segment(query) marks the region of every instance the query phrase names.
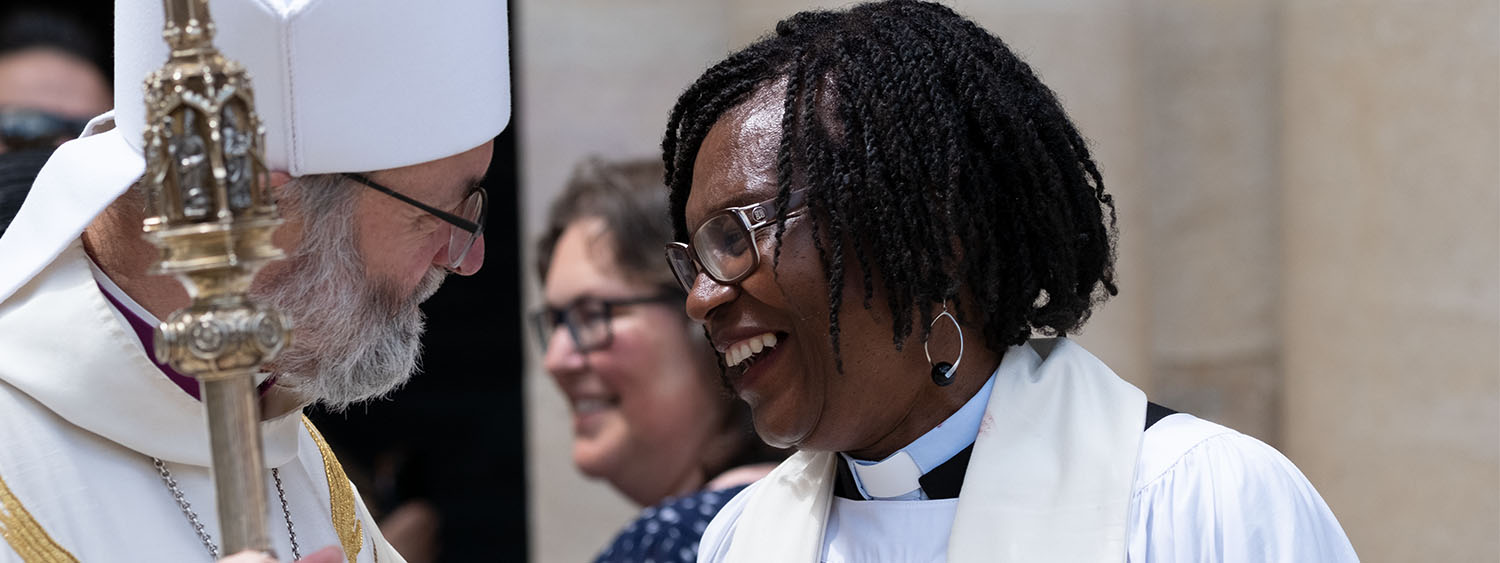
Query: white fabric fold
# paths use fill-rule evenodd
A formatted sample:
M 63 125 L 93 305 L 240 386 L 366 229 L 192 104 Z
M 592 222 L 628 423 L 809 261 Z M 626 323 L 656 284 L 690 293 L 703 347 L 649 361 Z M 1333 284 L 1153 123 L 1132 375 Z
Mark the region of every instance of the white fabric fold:
M 822 539 L 832 497 L 833 477 L 837 455 L 831 452 L 811 452 L 803 451 L 792 455 L 752 488 L 758 492 L 749 499 L 737 528 L 736 541 L 725 560 L 732 563 L 747 563 L 817 561 L 822 548 Z
M 170 462 L 203 467 L 210 466 L 211 456 L 203 406 L 163 375 L 145 354 L 135 334 L 104 297 L 96 283 L 81 244 L 75 239 L 41 274 L 0 305 L 0 368 L 0 378 L 73 424 L 137 452 Z M 300 410 L 261 424 L 265 467 L 280 467 L 296 457 L 301 429 Z M 91 343 L 88 355 L 75 352 L 79 342 Z
M 0 241 L 0 301 L 4 302 L 52 261 L 79 236 L 91 221 L 140 177 L 144 170 L 144 158 L 128 145 L 117 129 L 70 141 L 57 148 L 37 176 L 27 197 Z M 104 114 L 90 123 L 107 123 L 111 114 Z
M 1127 521 L 1146 407 L 1145 394 L 1120 378 L 1080 346 L 1061 338 L 1054 340 L 1045 358 L 1029 343 L 1010 348 L 999 366 L 969 466 L 983 470 L 968 472 L 957 505 L 948 547 L 948 561 L 1024 562 L 1125 561 Z M 799 452 L 746 492 L 745 508 L 731 524 L 733 538 L 722 552 L 725 562 L 811 562 L 820 557 L 832 493 L 835 455 L 827 452 Z M 708 544 L 709 537 L 722 532 L 717 518 L 706 534 L 700 561 L 717 560 L 722 550 Z
M 1106 365 L 1075 343 L 1061 337 L 1044 360 L 1030 344 L 1010 349 L 1003 359 L 970 462 L 970 467 L 984 467 L 984 472 L 967 472 L 956 511 L 949 543 L 949 562 L 1034 561 L 1093 563 L 1125 561 L 1127 524 L 1136 462 L 1144 424 L 1146 395 L 1115 375 Z
M 1143 441 L 1129 543 L 1132 562 L 1155 563 L 1221 562 L 1226 563 L 1283 562 L 1358 562 L 1358 557 L 1325 501 L 1289 459 L 1265 443 L 1232 430 L 1182 413 L 1164 418 L 1150 429 L 1153 438 Z

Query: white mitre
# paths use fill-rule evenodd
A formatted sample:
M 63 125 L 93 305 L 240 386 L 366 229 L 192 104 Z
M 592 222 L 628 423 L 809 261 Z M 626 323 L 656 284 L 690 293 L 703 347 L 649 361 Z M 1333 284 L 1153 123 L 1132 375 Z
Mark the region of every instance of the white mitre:
M 266 128 L 266 157 L 269 168 L 296 176 L 319 173 L 362 172 L 399 167 L 443 158 L 475 148 L 501 133 L 510 117 L 510 97 L 506 1 L 502 0 L 210 0 L 210 11 L 217 28 L 213 43 L 230 58 L 244 64 L 252 80 L 256 108 Z M 116 0 L 115 47 L 114 129 L 63 144 L 45 165 L 19 212 L 0 240 L 0 302 L 4 301 L 65 249 L 97 215 L 143 174 L 144 84 L 146 76 L 166 63 L 169 48 L 161 36 L 164 20 L 162 0 Z M 109 120 L 107 113 L 90 123 L 91 130 Z

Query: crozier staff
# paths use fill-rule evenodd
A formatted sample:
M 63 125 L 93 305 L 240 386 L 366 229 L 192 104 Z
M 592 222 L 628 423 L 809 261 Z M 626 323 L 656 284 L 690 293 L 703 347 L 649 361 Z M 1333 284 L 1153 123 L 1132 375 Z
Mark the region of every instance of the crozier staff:
M 260 405 L 271 549 L 284 559 L 300 558 L 326 546 L 337 546 L 349 562 L 400 561 L 367 513 L 332 453 L 300 410 L 314 401 L 337 408 L 382 395 L 404 382 L 415 369 L 423 323 L 418 304 L 434 293 L 449 273 L 472 274 L 483 264 L 486 193 L 479 184 L 489 166 L 493 140 L 510 117 L 505 2 L 461 0 L 436 4 L 355 0 L 214 0 L 215 45 L 249 71 L 263 124 L 271 189 L 286 222 L 274 235 L 289 257 L 264 268 L 249 289 L 254 298 L 277 308 L 295 326 L 291 344 L 266 369 Z M 0 561 L 202 561 L 225 555 L 208 468 L 209 448 L 196 382 L 154 362 L 151 326 L 189 301 L 178 281 L 146 274 L 158 251 L 141 236 L 146 203 L 138 182 L 143 172 L 144 77 L 167 59 L 161 0 L 121 0 L 116 7 L 114 112 L 93 118 L 83 138 L 63 144 L 47 163 L 0 245 L 0 460 Z M 203 161 L 201 148 L 186 144 L 171 149 L 185 168 Z
M 1094 306 L 1116 291 L 1113 267 L 1114 207 L 1085 143 L 1051 92 L 999 39 L 941 5 L 901 0 L 860 5 L 845 12 L 803 12 L 779 23 L 773 34 L 711 67 L 682 94 L 671 116 L 663 146 L 677 238 L 666 253 L 685 290 L 689 315 L 705 322 L 735 389 L 751 406 L 756 429 L 766 441 L 800 451 L 727 504 L 704 533 L 699 561 L 1353 561 L 1356 555 L 1331 512 L 1299 471 L 1273 448 L 1225 427 L 1159 407 L 1065 335 L 1081 328 Z

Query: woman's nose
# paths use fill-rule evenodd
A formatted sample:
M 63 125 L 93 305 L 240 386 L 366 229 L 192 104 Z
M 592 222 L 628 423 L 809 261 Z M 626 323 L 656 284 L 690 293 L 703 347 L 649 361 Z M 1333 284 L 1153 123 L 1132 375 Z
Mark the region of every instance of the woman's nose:
M 543 361 L 544 368 L 555 377 L 562 377 L 579 371 L 586 367 L 587 363 L 585 354 L 579 351 L 574 340 L 565 326 L 559 324 L 547 338 L 547 343 Z
M 700 271 L 694 279 L 693 285 L 689 288 L 685 306 L 685 310 L 689 317 L 698 322 L 705 322 L 714 309 L 732 301 L 736 297 L 739 290 L 738 284 L 722 284 Z

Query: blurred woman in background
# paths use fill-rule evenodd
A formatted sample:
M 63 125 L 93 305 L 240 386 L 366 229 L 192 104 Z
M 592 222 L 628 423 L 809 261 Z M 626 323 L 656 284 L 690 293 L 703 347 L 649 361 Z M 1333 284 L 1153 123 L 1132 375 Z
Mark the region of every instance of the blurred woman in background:
M 581 164 L 553 208 L 538 246 L 538 271 L 544 285 L 544 306 L 531 317 L 545 355 L 544 366 L 568 400 L 573 417 L 573 461 L 584 474 L 607 482 L 646 510 L 601 553 L 599 561 L 694 561 L 699 537 L 714 513 L 739 490 L 771 469 L 779 456 L 754 437 L 747 409 L 720 386 L 717 357 L 705 342 L 701 327 L 683 315 L 685 294 L 661 260 L 661 245 L 671 235 L 661 161 L 653 160 L 611 162 L 591 159 Z

